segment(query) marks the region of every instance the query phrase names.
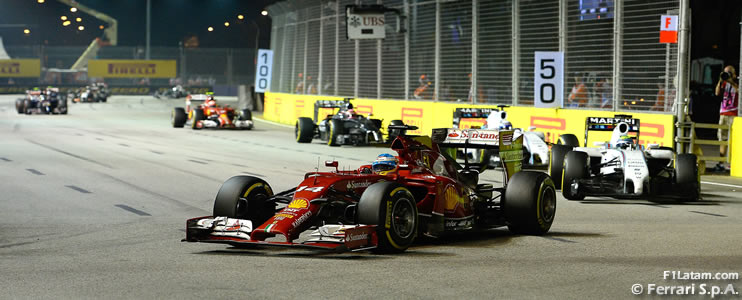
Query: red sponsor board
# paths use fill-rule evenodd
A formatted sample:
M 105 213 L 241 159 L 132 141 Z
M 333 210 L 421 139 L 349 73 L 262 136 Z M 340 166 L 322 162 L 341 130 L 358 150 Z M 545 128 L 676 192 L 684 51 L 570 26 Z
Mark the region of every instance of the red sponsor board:
M 484 127 L 485 124 L 486 126 L 487 121 L 486 119 L 478 118 L 461 118 L 459 122 L 459 129 L 463 129 L 480 128 Z
M 407 125 L 417 126 L 419 128 L 416 130 L 406 132 L 409 134 L 422 134 L 423 130 L 423 108 L 402 108 L 401 115 L 402 120 L 406 126 Z

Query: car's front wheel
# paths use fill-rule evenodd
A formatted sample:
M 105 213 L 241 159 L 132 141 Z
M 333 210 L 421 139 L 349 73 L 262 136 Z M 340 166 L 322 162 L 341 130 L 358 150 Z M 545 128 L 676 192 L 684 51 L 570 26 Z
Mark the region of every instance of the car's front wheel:
M 380 182 L 369 186 L 362 195 L 357 205 L 357 219 L 359 224 L 376 225 L 376 230 L 378 241 L 378 248 L 374 251 L 387 253 L 392 252 L 401 252 L 407 249 L 413 242 L 417 236 L 418 222 L 418 216 L 416 202 L 411 192 L 401 184 L 394 182 Z
M 213 210 L 213 215 L 218 216 L 250 220 L 253 224 L 253 228 L 256 228 L 273 216 L 275 213 L 275 203 L 267 201 L 269 197 L 273 196 L 273 192 L 268 183 L 259 178 L 251 176 L 234 176 L 223 183 L 219 190 L 215 199 Z

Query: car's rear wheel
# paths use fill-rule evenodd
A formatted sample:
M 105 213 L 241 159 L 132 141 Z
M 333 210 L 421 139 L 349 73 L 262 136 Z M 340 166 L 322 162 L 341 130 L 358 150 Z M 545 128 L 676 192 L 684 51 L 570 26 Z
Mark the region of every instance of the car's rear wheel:
M 65 99 L 60 99 L 59 102 L 60 103 L 57 110 L 59 111 L 59 113 L 64 115 L 68 114 L 68 102 L 67 98 L 63 98 Z
M 418 216 L 416 202 L 411 192 L 401 184 L 394 182 L 380 182 L 369 186 L 362 195 L 357 207 L 357 220 L 359 224 L 376 225 L 376 230 L 378 241 L 378 246 L 374 251 L 385 253 L 403 252 L 413 243 L 417 235 L 418 225 Z
M 31 114 L 32 112 L 31 108 L 32 110 L 31 104 L 32 104 L 30 100 L 26 99 L 25 101 L 24 99 L 24 103 L 23 105 L 24 109 L 24 113 L 27 114 Z
M 566 154 L 562 179 L 562 192 L 564 197 L 569 200 L 582 200 L 586 196 L 580 192 L 579 189 L 575 190 L 572 189 L 572 183 L 581 179 L 587 178 L 589 176 L 588 161 L 589 158 L 587 153 L 579 151 L 572 151 Z
M 251 121 L 252 119 L 252 114 L 250 110 L 248 109 L 242 109 L 240 112 L 239 116 L 239 120 L 242 121 Z M 250 127 L 244 127 L 244 129 L 250 130 L 252 129 L 252 125 L 248 126 Z
M 273 191 L 267 183 L 261 179 L 256 177 L 243 175 L 232 177 L 223 183 L 219 190 L 215 199 L 212 215 L 233 218 L 251 220 L 255 229 L 274 215 L 276 206 L 274 202 L 267 200 L 273 195 Z
M 315 125 L 311 118 L 304 117 L 300 117 L 297 121 L 295 127 L 295 136 L 298 143 L 307 143 L 311 142 L 314 136 L 314 129 Z
M 534 171 L 522 171 L 514 174 L 508 182 L 502 204 L 508 227 L 511 232 L 521 234 L 541 235 L 548 232 L 553 222 L 556 211 L 556 204 L 557 200 L 554 183 L 548 175 L 542 172 Z
M 557 188 L 561 189 L 562 182 L 561 182 L 564 165 L 564 159 L 568 152 L 569 152 L 574 148 L 570 146 L 561 145 L 557 144 L 558 145 L 552 145 L 550 153 L 549 162 L 549 174 Z
M 339 146 L 338 139 L 339 136 L 343 134 L 343 123 L 341 120 L 335 119 L 330 119 L 328 123 L 329 127 L 328 144 L 330 146 Z
M 24 99 L 16 99 L 15 104 L 16 110 L 18 114 L 23 114 L 24 112 Z
M 201 129 L 203 128 L 198 126 L 199 121 L 201 121 L 205 119 L 204 115 L 204 111 L 201 109 L 194 109 L 192 115 L 192 121 L 191 125 L 192 129 L 197 130 Z
M 699 199 L 700 195 L 700 180 L 696 155 L 692 154 L 678 154 L 675 163 L 676 186 L 679 190 L 683 200 L 686 201 L 695 201 Z
M 180 107 L 175 107 L 172 112 L 171 115 L 171 122 L 173 127 L 176 128 L 183 128 L 187 120 L 187 115 L 184 108 Z
M 564 134 L 560 135 L 558 140 L 558 144 L 563 145 L 574 147 L 579 147 L 579 141 L 575 135 L 573 134 Z

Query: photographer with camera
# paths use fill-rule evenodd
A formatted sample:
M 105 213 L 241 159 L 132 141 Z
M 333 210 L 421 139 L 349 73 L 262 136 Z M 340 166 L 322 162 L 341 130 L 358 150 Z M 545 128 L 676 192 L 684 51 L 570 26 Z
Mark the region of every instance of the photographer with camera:
M 722 100 L 720 108 L 720 114 L 719 125 L 726 125 L 731 126 L 734 118 L 738 112 L 738 89 L 737 76 L 734 67 L 731 65 L 727 65 L 721 74 L 715 90 L 715 96 L 722 96 Z M 728 138 L 728 130 L 718 129 L 718 135 L 719 141 L 726 141 Z M 715 171 L 728 171 L 730 167 L 720 162 L 715 167 Z M 727 156 L 727 146 L 721 144 L 720 149 L 721 156 Z

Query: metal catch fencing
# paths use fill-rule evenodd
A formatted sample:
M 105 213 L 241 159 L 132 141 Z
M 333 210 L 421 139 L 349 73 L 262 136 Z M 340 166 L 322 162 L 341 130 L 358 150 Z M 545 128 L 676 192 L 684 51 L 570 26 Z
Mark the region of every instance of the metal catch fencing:
M 571 99 L 578 108 L 670 112 L 674 106 L 678 73 L 678 45 L 659 43 L 660 15 L 679 14 L 680 0 L 372 0 L 342 0 L 332 1 L 288 0 L 269 6 L 272 19 L 271 47 L 274 51 L 274 69 L 271 90 L 275 92 L 369 98 L 450 101 L 478 103 L 525 105 L 533 103 L 534 51 L 561 51 L 565 54 L 563 87 L 565 103 Z M 378 4 L 401 10 L 406 17 L 401 27 L 407 29 L 404 33 L 395 32 L 398 18 L 392 13 L 386 13 L 386 38 L 382 40 L 346 40 L 345 5 Z

